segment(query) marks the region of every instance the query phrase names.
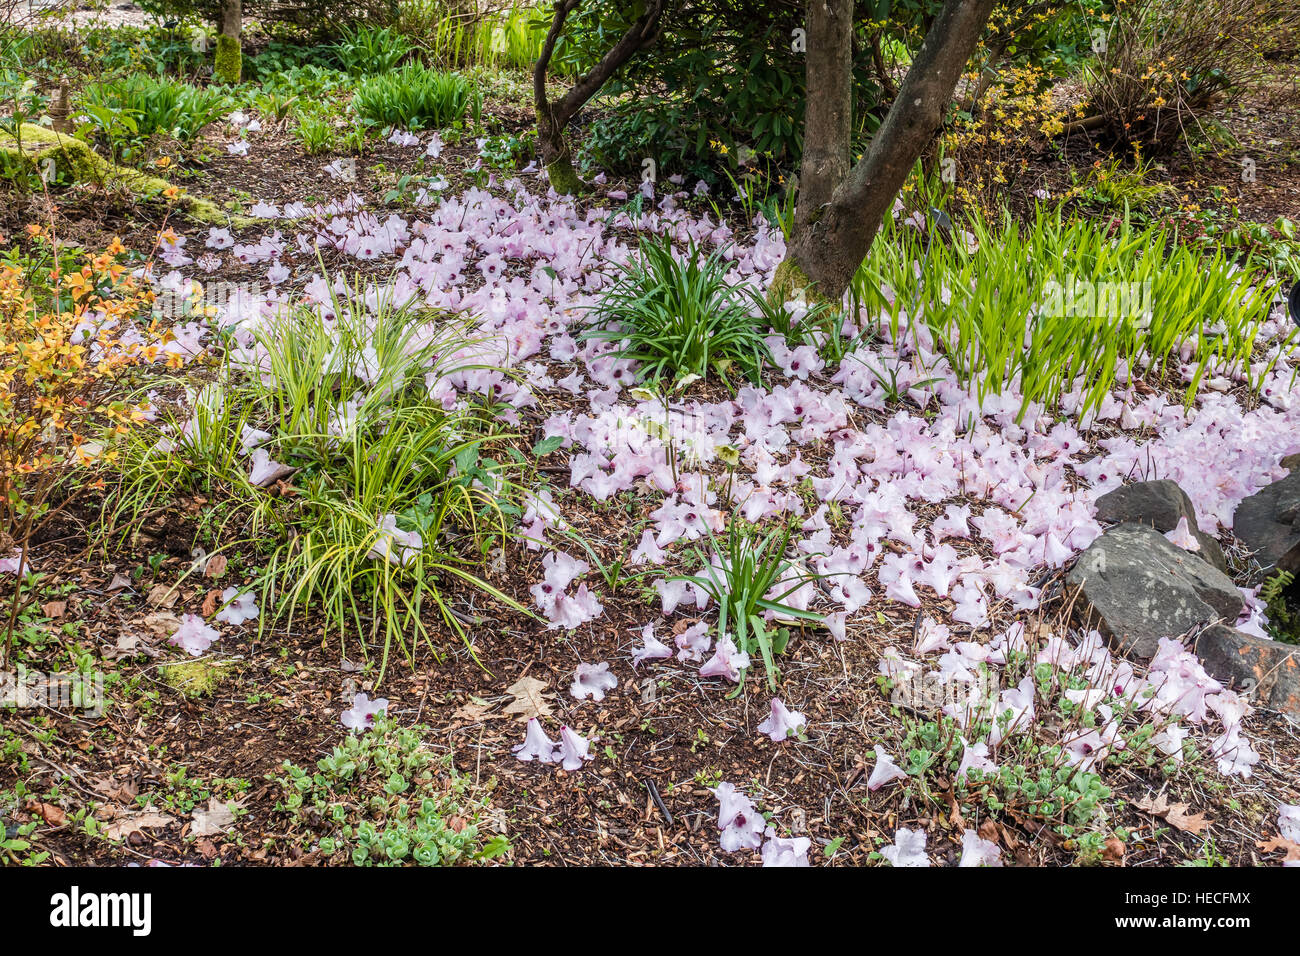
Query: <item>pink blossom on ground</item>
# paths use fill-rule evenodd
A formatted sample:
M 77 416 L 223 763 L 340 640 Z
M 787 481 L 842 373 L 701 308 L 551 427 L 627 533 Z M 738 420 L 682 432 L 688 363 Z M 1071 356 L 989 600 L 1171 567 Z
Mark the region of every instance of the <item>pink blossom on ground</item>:
M 537 718 L 530 718 L 527 724 L 525 741 L 511 748 L 518 760 L 525 762 L 536 760 L 543 763 L 551 763 L 559 760 L 560 744 L 547 736 Z
M 255 487 L 266 487 L 284 478 L 293 473 L 294 468 L 271 459 L 269 452 L 262 448 L 255 448 L 252 453 L 252 460 L 249 473 L 249 483 Z
M 611 673 L 607 661 L 597 663 L 580 663 L 576 669 L 574 680 L 570 689 L 572 696 L 579 700 L 589 698 L 596 701 L 603 700 L 607 691 L 614 689 L 618 683 L 617 677 Z
M 750 799 L 728 782 L 722 782 L 711 791 L 719 802 L 719 813 L 718 826 L 721 832 L 720 841 L 723 851 L 732 852 L 742 849 L 759 849 L 762 844 L 765 822 Z
M 896 831 L 894 843 L 881 849 L 880 854 L 895 867 L 930 867 L 930 861 L 925 851 L 926 845 L 926 833 L 921 830 L 913 830 L 901 828 Z
M 797 837 L 785 838 L 777 836 L 774 828 L 768 826 L 765 830 L 766 840 L 761 848 L 762 867 L 809 867 L 808 852 L 811 846 L 811 840 L 806 837 Z
M 739 682 L 741 670 L 750 666 L 750 658 L 746 652 L 738 650 L 729 635 L 725 635 L 717 641 L 713 657 L 701 667 L 699 672 L 702 677 L 720 676 L 734 682 Z
M 206 624 L 200 616 L 188 613 L 183 615 L 179 626 L 169 639 L 169 643 L 182 649 L 192 656 L 199 656 L 221 637 L 219 632 Z
M 1283 804 L 1279 806 L 1278 823 L 1279 834 L 1285 839 L 1293 843 L 1300 844 L 1300 804 Z
M 673 654 L 672 649 L 658 640 L 654 634 L 654 627 L 651 623 L 642 628 L 643 647 L 634 652 L 632 659 L 633 668 L 647 660 L 671 658 Z
M 958 867 L 1002 867 L 1001 848 L 994 842 L 981 838 L 975 830 L 967 829 L 963 833 L 962 853 Z
M 259 613 L 255 595 L 250 591 L 240 592 L 235 586 L 223 590 L 221 597 L 225 605 L 215 616 L 216 621 L 233 625 L 240 625 L 246 621 L 256 619 Z
M 998 770 L 998 766 L 988 757 L 989 749 L 988 744 L 982 742 L 971 745 L 963 738 L 959 738 L 963 746 L 963 756 L 957 772 L 958 779 L 963 779 L 970 770 L 976 770 L 986 774 L 995 774 Z
M 1165 533 L 1165 537 L 1174 545 L 1188 551 L 1200 551 L 1200 543 L 1196 537 L 1190 530 L 1187 517 L 1182 515 L 1174 529 Z
M 354 696 L 351 708 L 341 713 L 341 723 L 354 732 L 363 732 L 372 728 L 377 714 L 386 712 L 389 703 L 387 699 L 379 698 L 372 701 L 365 692 L 358 692 Z
M 378 535 L 366 556 L 373 560 L 386 560 L 390 563 L 400 566 L 409 564 L 416 560 L 423 547 L 423 538 L 417 531 L 404 531 L 397 525 L 397 514 L 387 514 L 381 516 L 376 523 Z
M 773 698 L 770 704 L 769 716 L 757 728 L 759 733 L 768 735 L 771 740 L 775 742 L 783 741 L 792 736 L 799 736 L 806 726 L 806 719 L 803 714 L 789 710 L 780 699 Z
M 869 790 L 874 792 L 892 781 L 907 778 L 907 773 L 898 767 L 882 746 L 876 745 L 874 749 L 876 758 L 876 762 L 867 784 Z
M 702 662 L 712 645 L 712 640 L 707 623 L 703 622 L 698 622 L 676 636 L 674 642 L 679 649 L 677 653 L 677 658 L 682 661 L 689 661 Z
M 563 768 L 568 771 L 575 771 L 581 768 L 584 763 L 594 759 L 590 752 L 590 741 L 566 726 L 561 726 L 559 759 Z

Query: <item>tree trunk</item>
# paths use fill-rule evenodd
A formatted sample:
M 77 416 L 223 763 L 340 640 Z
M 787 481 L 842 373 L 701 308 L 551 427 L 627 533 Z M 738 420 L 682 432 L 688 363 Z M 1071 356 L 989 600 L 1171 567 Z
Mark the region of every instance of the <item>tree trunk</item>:
M 795 218 L 795 234 L 807 231 L 830 202 L 835 189 L 845 178 L 851 166 L 850 151 L 852 128 L 852 28 L 854 0 L 810 0 L 806 42 L 807 100 L 805 110 L 804 148 L 799 175 L 800 186 Z
M 571 151 L 564 137 L 564 131 L 571 119 L 599 90 L 609 78 L 637 52 L 657 40 L 664 0 L 647 0 L 644 11 L 621 38 L 590 71 L 580 78 L 560 100 L 552 103 L 547 95 L 546 82 L 550 61 L 568 15 L 580 6 L 582 0 L 555 0 L 553 20 L 534 68 L 534 103 L 538 121 L 538 146 L 540 159 L 553 187 L 558 193 L 573 194 L 585 187 L 573 167 Z
M 242 33 L 242 0 L 221 0 L 219 15 L 219 31 L 222 35 L 229 36 L 237 40 L 241 39 Z
M 811 287 L 816 297 L 838 303 L 867 253 L 882 221 L 914 165 L 942 121 L 943 114 L 991 12 L 995 0 L 947 0 L 932 25 L 864 159 L 841 173 L 837 157 L 849 155 L 851 126 L 838 120 L 846 86 L 851 82 L 851 64 L 843 55 L 851 37 L 851 4 L 840 0 L 808 0 L 807 116 L 805 130 L 805 156 L 814 159 L 800 174 L 801 192 L 789 249 L 772 291 L 784 295 L 794 287 Z M 825 54 L 813 57 L 815 37 L 823 37 Z
M 241 46 L 242 24 L 242 0 L 221 0 L 218 17 L 219 30 L 214 63 L 214 78 L 223 83 L 236 84 L 240 81 L 242 74 L 242 53 Z

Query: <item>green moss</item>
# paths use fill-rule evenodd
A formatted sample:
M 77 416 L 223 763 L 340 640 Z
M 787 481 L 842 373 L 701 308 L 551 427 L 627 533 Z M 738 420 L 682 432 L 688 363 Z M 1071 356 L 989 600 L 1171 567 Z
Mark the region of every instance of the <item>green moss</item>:
M 191 699 L 211 695 L 215 688 L 228 676 L 225 667 L 212 661 L 200 659 L 195 661 L 166 664 L 161 666 L 160 674 L 164 682 Z
M 240 39 L 222 34 L 218 34 L 216 43 L 214 67 L 214 77 L 217 81 L 230 84 L 238 84 L 242 76 L 242 55 Z
M 588 187 L 577 174 L 570 160 L 567 155 L 548 165 L 546 169 L 550 183 L 557 193 L 563 195 L 577 195 L 587 191 Z
M 787 302 L 797 298 L 802 293 L 804 299 L 810 305 L 826 304 L 835 309 L 839 309 L 839 303 L 820 294 L 813 282 L 790 257 L 778 265 L 768 290 L 767 299 L 769 307 L 779 308 Z
M 131 168 L 115 165 L 102 158 L 81 140 L 31 124 L 22 124 L 21 129 L 21 149 L 12 135 L 0 135 L 0 153 L 5 158 L 0 167 L 28 173 L 45 170 L 48 159 L 52 160 L 61 177 L 80 182 L 124 187 L 141 201 L 160 200 L 164 192 L 171 184 L 162 179 Z M 211 201 L 189 195 L 182 189 L 176 201 L 182 212 L 197 222 L 243 228 L 255 222 L 252 218 L 229 215 Z

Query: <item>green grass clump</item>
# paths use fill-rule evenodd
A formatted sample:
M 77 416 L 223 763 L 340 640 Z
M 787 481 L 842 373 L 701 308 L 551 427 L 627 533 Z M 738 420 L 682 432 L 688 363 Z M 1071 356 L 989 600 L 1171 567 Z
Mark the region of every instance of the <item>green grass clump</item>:
M 639 381 L 668 381 L 684 385 L 713 373 L 725 376 L 733 369 L 757 384 L 762 365 L 771 357 L 763 335 L 770 324 L 764 300 L 750 287 L 730 283 L 728 275 L 734 265 L 720 248 L 706 256 L 693 242 L 679 255 L 668 238 L 644 238 L 637 257 L 623 267 L 620 277 L 593 308 L 591 326 L 583 335 L 587 338 L 602 338 L 618 344 L 613 355 L 640 362 Z
M 217 91 L 195 87 L 181 81 L 135 73 L 120 78 L 90 84 L 81 96 L 81 108 L 97 129 L 122 129 L 117 135 L 129 142 L 139 142 L 161 133 L 186 144 L 196 139 L 205 128 L 218 120 L 230 107 L 229 99 Z M 130 120 L 124 124 L 112 122 L 119 119 Z
M 1268 371 L 1251 370 L 1255 337 L 1270 308 L 1274 290 L 1253 284 L 1221 248 L 1203 252 L 1180 242 L 1177 232 L 1164 225 L 1136 226 L 1126 217 L 1107 222 L 1063 221 L 1061 211 L 1039 207 L 1033 221 L 1019 225 L 1008 215 L 993 223 L 977 214 L 956 223 L 955 231 L 968 231 L 973 240 L 969 247 L 960 234 L 950 243 L 939 238 L 929 222 L 925 231 L 888 218 L 852 285 L 853 297 L 897 337 L 904 314 L 916 329 L 923 321 L 962 382 L 974 382 L 981 398 L 1016 386 L 1024 397 L 1022 416 L 1032 401 L 1052 407 L 1077 384 L 1083 386 L 1079 413 L 1098 408 L 1114 384 L 1121 362 L 1140 375 L 1143 370 L 1181 385 L 1180 366 L 1186 361 L 1194 370 L 1184 396 L 1190 402 L 1205 377 L 1240 370 L 1254 387 Z
M 432 70 L 417 62 L 409 62 L 397 70 L 367 79 L 358 87 L 353 100 L 353 108 L 357 115 L 379 125 L 409 129 L 442 128 L 460 121 L 469 113 L 476 121 L 481 111 L 481 95 L 467 79 L 459 74 Z

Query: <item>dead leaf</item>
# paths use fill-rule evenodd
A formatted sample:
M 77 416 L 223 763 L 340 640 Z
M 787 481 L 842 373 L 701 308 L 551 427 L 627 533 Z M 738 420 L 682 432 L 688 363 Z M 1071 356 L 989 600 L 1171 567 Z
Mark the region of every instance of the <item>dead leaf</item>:
M 1139 809 L 1163 819 L 1171 825 L 1184 832 L 1196 834 L 1204 832 L 1212 821 L 1203 813 L 1197 814 L 1188 813 L 1189 805 L 1184 803 L 1169 803 L 1167 795 L 1163 792 L 1153 798 L 1149 795 L 1137 801 L 1134 805 Z
M 1286 851 L 1285 861 L 1293 861 L 1300 860 L 1300 845 L 1285 839 L 1279 835 L 1271 838 L 1267 841 L 1257 841 L 1257 846 L 1265 853 L 1280 851 Z
M 1111 837 L 1105 841 L 1103 853 L 1103 859 L 1113 862 L 1123 863 L 1126 847 L 1124 842 L 1115 837 Z
M 175 605 L 180 594 L 176 588 L 163 584 L 159 584 L 152 587 L 146 598 L 146 603 L 151 606 L 169 608 Z
M 190 832 L 197 837 L 211 836 L 223 833 L 227 827 L 232 826 L 235 820 L 235 815 L 230 806 L 214 797 L 209 799 L 207 809 L 195 809 L 192 814 L 193 821 Z
M 941 796 L 949 806 L 949 821 L 953 826 L 965 829 L 966 823 L 960 809 L 960 805 L 952 791 L 950 789 L 942 792 Z
M 180 625 L 180 620 L 176 615 L 168 612 L 155 612 L 145 616 L 142 622 L 145 628 L 156 637 L 167 638 L 173 634 Z
M 507 693 L 516 698 L 504 708 L 503 713 L 507 715 L 517 715 L 522 720 L 551 715 L 551 709 L 548 697 L 553 699 L 554 695 L 546 693 L 547 685 L 538 679 L 526 676 L 521 678 L 507 689 Z
M 26 806 L 27 810 L 40 816 L 48 825 L 57 827 L 62 826 L 67 822 L 67 816 L 65 811 L 55 805 L 34 801 L 29 801 Z
M 131 580 L 128 575 L 118 572 L 113 577 L 106 589 L 109 593 L 131 587 Z
M 201 609 L 202 616 L 206 618 L 210 617 L 215 614 L 220 606 L 222 591 L 218 589 L 213 589 L 208 592 L 203 602 Z
M 66 611 L 67 601 L 52 601 L 47 603 L 42 606 L 42 610 L 46 617 L 53 619 L 62 618 Z
M 225 573 L 229 559 L 225 555 L 219 554 L 214 554 L 207 559 L 204 571 L 204 576 L 208 578 L 218 579 Z
M 92 778 L 91 783 L 94 790 L 108 798 L 126 803 L 133 802 L 139 791 L 138 783 L 133 778 L 119 783 L 105 776 L 100 778 Z
M 467 702 L 459 707 L 453 714 L 453 719 L 476 721 L 483 719 L 485 713 L 493 706 L 487 701 L 472 695 Z
M 105 836 L 113 840 L 124 840 L 132 834 L 147 829 L 167 827 L 175 823 L 175 819 L 169 815 L 146 809 L 142 812 L 126 815 L 105 826 L 104 831 Z

